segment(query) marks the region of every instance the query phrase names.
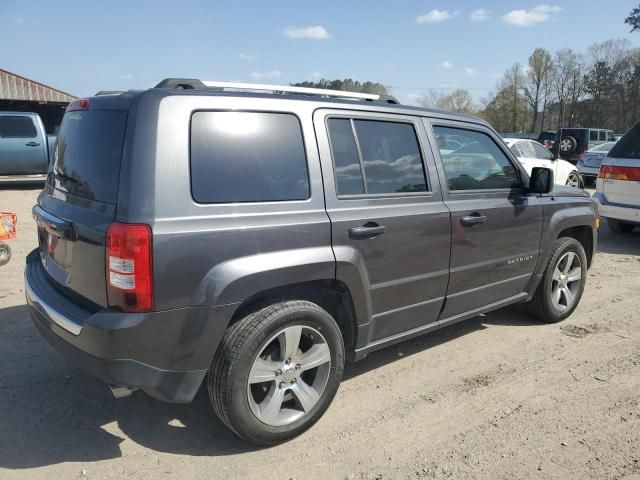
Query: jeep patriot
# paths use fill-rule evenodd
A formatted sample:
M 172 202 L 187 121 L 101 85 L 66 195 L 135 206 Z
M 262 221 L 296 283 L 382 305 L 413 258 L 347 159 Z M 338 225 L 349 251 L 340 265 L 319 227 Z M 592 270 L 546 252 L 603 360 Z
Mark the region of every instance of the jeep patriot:
M 72 102 L 65 113 L 44 189 L 32 211 L 38 227 L 39 247 L 27 256 L 25 290 L 33 321 L 43 336 L 63 354 L 112 386 L 117 397 L 139 389 L 160 400 L 190 403 L 204 381 L 215 413 L 232 431 L 249 442 L 265 446 L 285 441 L 308 429 L 323 415 L 337 392 L 346 360 L 362 359 L 370 352 L 513 303 L 526 303 L 534 316 L 546 323 L 568 318 L 579 303 L 596 248 L 598 217 L 596 204 L 580 189 L 554 185 L 552 169 L 534 168 L 530 177 L 490 125 L 476 117 L 400 105 L 393 99 L 367 94 L 278 86 L 167 79 L 154 88 L 97 96 Z

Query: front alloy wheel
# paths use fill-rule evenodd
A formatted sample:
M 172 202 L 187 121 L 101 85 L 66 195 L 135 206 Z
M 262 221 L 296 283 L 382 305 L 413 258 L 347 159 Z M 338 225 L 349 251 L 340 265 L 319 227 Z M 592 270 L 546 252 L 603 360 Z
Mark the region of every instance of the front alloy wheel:
M 569 251 L 560 258 L 553 273 L 552 282 L 551 300 L 554 307 L 559 311 L 563 311 L 572 307 L 576 301 L 582 282 L 582 267 L 580 259 L 576 253 Z
M 582 188 L 583 184 L 581 180 L 581 178 L 578 172 L 574 171 L 573 171 L 567 176 L 566 186 L 568 186 L 576 188 Z
M 579 303 L 585 286 L 587 271 L 587 258 L 584 248 L 580 242 L 573 238 L 565 237 L 556 240 L 552 246 L 550 258 L 545 269 L 541 280 L 531 300 L 528 305 L 530 313 L 540 320 L 546 323 L 553 323 L 561 321 L 571 315 Z

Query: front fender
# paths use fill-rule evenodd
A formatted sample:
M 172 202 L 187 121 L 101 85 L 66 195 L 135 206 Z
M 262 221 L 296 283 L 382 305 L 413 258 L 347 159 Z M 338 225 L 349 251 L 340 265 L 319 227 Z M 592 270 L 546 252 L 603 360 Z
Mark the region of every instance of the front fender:
M 597 231 L 595 227 L 595 221 L 598 216 L 597 204 L 591 200 L 577 203 L 573 199 L 560 197 L 555 197 L 552 201 L 552 205 L 545 206 L 545 224 L 543 230 L 543 235 L 541 249 L 543 253 L 537 266 L 537 274 L 541 275 L 544 270 L 551 255 L 552 246 L 559 236 L 564 230 L 576 227 L 590 227 L 593 237 L 593 248 L 592 255 L 595 254 L 597 238 Z M 566 206 L 568 202 L 571 206 Z
M 237 258 L 218 264 L 207 273 L 198 288 L 192 300 L 192 305 L 203 306 L 218 306 L 239 303 L 262 291 L 295 283 L 335 278 L 335 260 L 331 247 L 325 246 L 263 253 Z

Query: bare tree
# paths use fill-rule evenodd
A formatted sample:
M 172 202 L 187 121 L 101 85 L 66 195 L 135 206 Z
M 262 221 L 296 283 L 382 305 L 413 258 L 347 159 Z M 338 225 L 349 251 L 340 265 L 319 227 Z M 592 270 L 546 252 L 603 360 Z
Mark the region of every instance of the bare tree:
M 532 111 L 531 133 L 535 131 L 537 125 L 538 117 L 541 105 L 546 104 L 548 90 L 544 88 L 553 68 L 553 63 L 551 55 L 548 51 L 543 48 L 537 48 L 528 59 L 529 66 L 525 80 L 524 95 Z

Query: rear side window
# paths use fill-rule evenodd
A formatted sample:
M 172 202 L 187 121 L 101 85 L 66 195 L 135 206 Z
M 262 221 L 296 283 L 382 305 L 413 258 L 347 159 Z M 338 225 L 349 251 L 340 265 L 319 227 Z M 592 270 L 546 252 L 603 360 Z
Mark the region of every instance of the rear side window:
M 608 155 L 609 157 L 618 158 L 623 158 L 640 159 L 640 123 L 638 123 L 627 132 L 612 148 Z
M 597 141 L 599 140 L 598 135 L 598 131 L 596 130 L 591 130 L 590 133 L 590 141 Z
M 79 197 L 115 204 L 117 198 L 121 161 L 128 112 L 117 110 L 86 110 L 84 111 L 72 111 L 65 113 L 54 151 L 48 181 L 53 183 L 54 187 Z
M 37 132 L 35 127 L 31 118 L 24 116 L 0 116 L 0 138 L 37 138 Z
M 427 191 L 423 162 L 414 126 L 408 123 L 353 119 L 332 118 L 327 121 L 332 150 L 338 195 L 390 194 Z
M 193 199 L 200 203 L 259 202 L 303 200 L 309 198 L 310 192 L 307 163 L 300 123 L 296 115 L 281 113 L 243 112 L 197 112 L 192 115 L 191 132 L 191 183 Z
M 477 131 L 438 126 L 434 129 L 446 178 L 450 190 L 506 189 L 519 186 L 519 178 L 515 168 L 508 158 L 489 135 Z M 460 148 L 450 149 L 451 143 L 449 139 L 450 135 L 464 144 Z

